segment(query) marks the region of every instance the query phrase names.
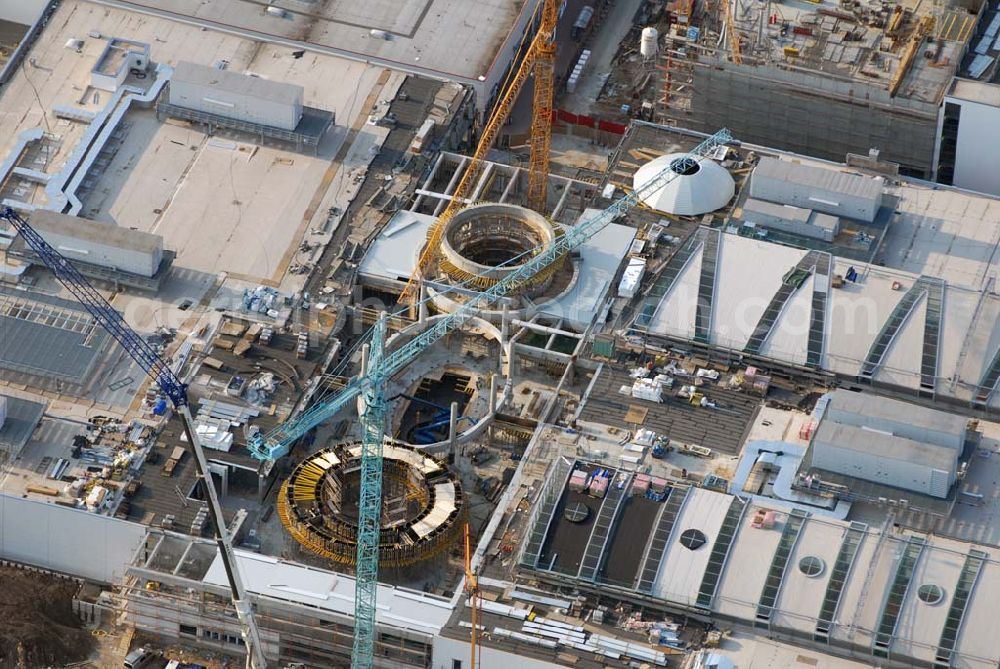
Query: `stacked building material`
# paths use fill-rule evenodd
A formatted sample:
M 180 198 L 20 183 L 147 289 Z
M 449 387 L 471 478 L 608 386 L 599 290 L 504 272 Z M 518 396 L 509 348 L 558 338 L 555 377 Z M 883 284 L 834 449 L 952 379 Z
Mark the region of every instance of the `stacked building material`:
M 569 482 L 569 490 L 576 492 L 582 492 L 587 488 L 589 481 L 589 477 L 586 471 L 577 470 L 572 473 Z
M 650 489 L 651 477 L 646 474 L 637 474 L 633 482 L 631 489 L 631 493 L 634 495 L 644 495 Z

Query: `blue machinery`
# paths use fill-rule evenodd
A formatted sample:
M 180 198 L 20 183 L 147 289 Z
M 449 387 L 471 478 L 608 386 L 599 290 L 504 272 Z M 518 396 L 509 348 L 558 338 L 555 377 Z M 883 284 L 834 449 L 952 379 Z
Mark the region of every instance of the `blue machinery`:
M 451 409 L 425 399 L 402 393 L 388 400 L 393 401 L 402 398 L 421 404 L 436 410 L 435 415 L 428 421 L 416 424 L 412 429 L 413 443 L 419 446 L 424 446 L 441 440 L 436 437 L 435 431 L 444 426 L 450 425 Z M 457 422 L 467 421 L 472 423 L 472 418 L 468 416 L 458 416 Z
M 373 667 L 381 517 L 382 455 L 388 406 L 384 391 L 389 380 L 440 339 L 464 326 L 484 308 L 495 304 L 555 260 L 576 249 L 645 198 L 675 179 L 691 161 L 701 161 L 718 147 L 732 140 L 729 130 L 723 129 L 701 142 L 690 154 L 678 159 L 643 186 L 628 193 L 605 210 L 571 228 L 490 289 L 470 296 L 462 305 L 392 352 L 385 351 L 388 315 L 383 313 L 373 328 L 368 357 L 362 356 L 362 372 L 337 394 L 318 403 L 268 433 L 252 437 L 247 447 L 258 460 L 275 460 L 287 454 L 294 443 L 319 424 L 334 416 L 352 401 L 356 401 L 363 431 L 356 576 L 355 623 L 352 668 L 367 669 Z M 206 489 L 233 596 L 254 669 L 265 666 L 258 633 L 238 572 L 213 485 L 207 475 L 204 457 L 192 426 L 185 387 L 149 346 L 61 255 L 50 246 L 13 211 L 7 208 L 2 214 L 25 239 L 61 281 L 158 384 L 180 412 Z
M 229 583 L 231 597 L 241 626 L 242 636 L 248 650 L 247 665 L 253 669 L 264 669 L 266 664 L 259 632 L 245 588 L 239 573 L 228 529 L 225 523 L 215 486 L 208 472 L 207 462 L 193 424 L 188 403 L 186 386 L 143 338 L 130 328 L 117 310 L 99 294 L 77 269 L 11 208 L 5 207 L 0 213 L 0 218 L 7 220 L 52 272 L 64 287 L 70 291 L 101 327 L 105 329 L 129 355 L 155 382 L 159 388 L 170 400 L 181 419 L 199 477 L 206 492 L 206 498 L 218 545 Z

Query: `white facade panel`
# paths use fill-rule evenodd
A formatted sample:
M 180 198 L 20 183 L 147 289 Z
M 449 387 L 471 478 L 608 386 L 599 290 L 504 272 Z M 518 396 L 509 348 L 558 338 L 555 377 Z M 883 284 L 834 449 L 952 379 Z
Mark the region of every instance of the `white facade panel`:
M 945 104 L 951 103 L 961 106 L 955 156 L 954 174 L 952 184 L 957 187 L 1000 196 L 1000 107 L 956 98 L 945 98 Z
M 139 524 L 44 502 L 0 494 L 0 558 L 108 584 L 124 575 L 126 567 L 132 560 L 135 551 L 145 539 L 147 529 Z

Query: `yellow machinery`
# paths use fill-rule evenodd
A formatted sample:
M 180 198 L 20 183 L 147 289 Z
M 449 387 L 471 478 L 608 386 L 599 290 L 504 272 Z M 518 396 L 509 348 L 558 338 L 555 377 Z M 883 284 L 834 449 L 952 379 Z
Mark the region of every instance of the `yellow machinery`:
M 469 525 L 465 524 L 465 531 L 465 591 L 469 598 L 469 606 L 471 615 L 470 666 L 473 669 L 477 668 L 478 642 L 478 617 L 480 606 L 480 594 L 477 577 L 471 566 L 471 549 Z
M 889 83 L 888 89 L 890 96 L 895 96 L 899 89 L 918 51 L 924 40 L 933 30 L 935 23 L 935 18 L 931 15 L 925 15 L 921 20 L 906 46 L 901 56 L 900 61 Z
M 742 63 L 741 47 L 739 34 L 735 27 L 732 15 L 732 8 L 731 6 L 732 0 L 723 0 L 724 16 L 724 22 L 732 57 L 733 63 L 738 64 Z
M 558 19 L 558 6 L 556 0 L 543 0 L 542 17 L 538 35 L 533 44 L 534 70 L 535 74 L 532 119 L 529 143 L 530 148 L 529 177 L 527 204 L 533 210 L 544 213 L 546 203 L 551 132 L 554 97 L 554 75 L 556 51 L 554 35 Z
M 541 24 L 528 49 L 520 66 L 514 74 L 484 127 L 479 142 L 468 166 L 459 181 L 448 205 L 430 229 L 427 242 L 422 251 L 416 267 L 399 298 L 399 303 L 408 303 L 412 306 L 418 302 L 420 277 L 431 267 L 437 256 L 444 225 L 464 206 L 485 166 L 485 158 L 509 115 L 525 83 L 533 71 L 535 75 L 534 106 L 531 126 L 528 201 L 532 208 L 544 207 L 547 185 L 549 150 L 551 139 L 551 120 L 553 108 L 555 44 L 553 39 L 558 18 L 558 0 L 544 0 L 541 9 Z

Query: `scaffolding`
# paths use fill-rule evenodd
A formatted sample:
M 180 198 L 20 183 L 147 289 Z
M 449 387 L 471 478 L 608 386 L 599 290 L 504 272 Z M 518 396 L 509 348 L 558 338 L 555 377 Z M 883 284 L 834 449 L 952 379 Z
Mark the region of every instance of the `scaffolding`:
M 466 512 L 461 485 L 457 477 L 422 450 L 395 444 L 386 444 L 384 454 L 383 519 L 379 542 L 380 568 L 402 569 L 433 559 L 451 548 L 459 538 Z M 277 510 L 283 525 L 298 543 L 311 552 L 339 565 L 356 567 L 358 526 L 356 507 L 360 488 L 359 445 L 344 445 L 318 451 L 297 466 L 278 494 Z
M 202 580 L 215 554 L 215 545 L 210 541 L 170 534 L 151 533 L 121 581 L 115 584 L 112 601 L 120 624 L 169 644 L 179 643 L 230 657 L 245 653 L 236 612 L 225 588 Z M 349 665 L 353 638 L 352 616 L 323 608 L 251 594 L 265 654 L 269 661 L 281 667 L 297 662 L 314 669 Z M 375 655 L 379 664 L 408 667 L 428 667 L 431 663 L 433 635 L 380 624 L 375 638 Z M 163 542 L 171 542 L 170 551 L 162 548 Z

